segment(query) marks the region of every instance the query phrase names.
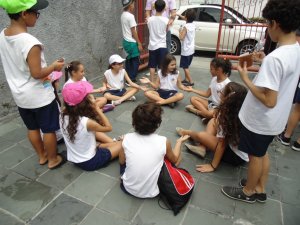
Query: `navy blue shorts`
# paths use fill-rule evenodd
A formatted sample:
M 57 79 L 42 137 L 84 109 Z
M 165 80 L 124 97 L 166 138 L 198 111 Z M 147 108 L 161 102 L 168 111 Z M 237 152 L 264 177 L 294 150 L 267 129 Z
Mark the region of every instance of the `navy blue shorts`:
M 182 56 L 181 54 L 180 63 L 180 68 L 186 69 L 190 67 L 188 66 L 190 66 L 193 59 L 193 54 L 188 56 Z
M 116 96 L 122 97 L 126 92 L 127 91 L 126 88 L 122 88 L 124 89 L 110 90 L 108 90 L 104 92 L 104 96 L 106 93 L 109 93 Z
M 167 48 L 158 48 L 160 49 L 153 50 L 149 50 L 149 58 L 148 67 L 151 68 L 155 68 L 159 67 L 160 69 L 160 65 L 163 59 L 168 52 Z
M 164 99 L 167 99 L 175 95 L 177 92 L 176 90 L 170 90 L 158 89 L 157 91 L 160 97 Z
M 53 100 L 51 103 L 45 106 L 39 108 L 31 109 L 27 109 L 19 107 L 18 108 L 21 117 L 28 130 L 40 130 L 44 133 L 52 133 L 60 129 L 59 124 L 59 109 L 56 100 Z
M 89 171 L 93 171 L 106 166 L 108 165 L 111 159 L 111 153 L 108 149 L 99 147 L 96 149 L 96 153 L 94 157 L 87 161 L 79 163 L 73 163 L 77 166 L 84 170 Z
M 241 124 L 240 136 L 240 140 L 238 148 L 239 150 L 254 156 L 258 157 L 262 157 L 265 155 L 270 144 L 273 141 L 274 137 L 273 135 L 265 135 L 257 134 L 253 132 L 248 130 L 247 128 L 242 125 Z
M 238 166 L 242 165 L 247 161 L 245 161 L 236 154 L 234 152 L 230 147 L 228 144 L 227 147 L 225 149 L 224 153 L 222 157 L 222 161 L 230 164 L 234 166 Z

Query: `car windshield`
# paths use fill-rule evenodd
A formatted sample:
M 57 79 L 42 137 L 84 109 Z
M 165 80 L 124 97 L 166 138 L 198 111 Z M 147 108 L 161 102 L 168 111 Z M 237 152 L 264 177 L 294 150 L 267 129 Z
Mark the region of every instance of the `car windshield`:
M 240 13 L 232 8 L 228 7 L 226 7 L 227 10 L 231 12 L 233 12 L 231 13 L 235 15 L 240 18 L 241 18 L 244 23 L 251 23 L 253 22 L 249 20 Z

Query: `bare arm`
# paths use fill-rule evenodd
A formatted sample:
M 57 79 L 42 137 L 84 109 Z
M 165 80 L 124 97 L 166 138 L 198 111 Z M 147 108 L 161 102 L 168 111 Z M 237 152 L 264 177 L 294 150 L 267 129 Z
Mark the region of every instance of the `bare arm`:
M 192 90 L 189 88 L 184 86 L 181 81 L 181 77 L 179 76 L 178 75 L 177 83 L 177 87 L 182 90 L 185 91 L 191 92 L 190 91 Z
M 51 73 L 54 71 L 59 71 L 63 68 L 64 64 L 64 61 L 55 61 L 49 66 L 42 68 L 41 67 L 41 47 L 38 45 L 34 45 L 29 52 L 27 57 L 27 61 L 29 68 L 31 76 L 36 79 L 41 79 L 46 77 Z
M 160 79 L 158 78 L 153 82 L 151 82 L 148 78 L 144 77 L 140 79 L 141 83 L 146 84 L 150 84 L 152 88 L 153 87 L 155 89 L 157 89 L 160 85 Z
M 149 16 L 150 18 L 151 10 L 146 10 L 145 13 L 145 22 L 147 23 Z
M 136 29 L 136 27 L 132 27 L 131 30 L 133 38 L 135 39 L 138 45 L 138 48 L 140 52 L 144 49 L 143 48 L 138 36 Z
M 184 40 L 185 37 L 187 33 L 187 31 L 186 27 L 183 27 L 181 30 L 180 28 L 179 37 L 180 40 Z
M 93 120 L 89 119 L 87 123 L 87 128 L 89 131 L 102 132 L 110 132 L 112 130 L 112 126 L 107 118 L 99 107 L 96 106 L 94 107 L 98 114 L 102 122 L 102 125 L 97 122 Z
M 211 89 L 209 88 L 205 91 L 192 89 L 191 92 L 195 93 L 203 97 L 206 97 L 207 98 L 211 96 Z
M 188 134 L 177 139 L 174 149 L 172 150 L 171 144 L 169 140 L 167 140 L 166 147 L 166 156 L 170 162 L 174 163 L 175 165 L 178 160 L 181 152 L 181 144 L 185 141 L 190 137 Z
M 245 84 L 249 89 L 254 96 L 263 104 L 267 107 L 270 108 L 272 108 L 276 106 L 277 102 L 277 98 L 278 92 L 267 88 L 255 86 L 249 78 L 248 75 L 246 63 L 244 63 L 244 67 L 243 68 L 238 65 L 238 67 L 237 68 L 240 74 L 241 78 Z
M 124 164 L 126 163 L 126 159 L 123 147 L 122 147 L 119 153 L 119 164 L 123 165 Z
M 174 9 L 170 11 L 170 16 L 168 24 L 170 27 L 172 25 L 176 17 L 176 9 Z

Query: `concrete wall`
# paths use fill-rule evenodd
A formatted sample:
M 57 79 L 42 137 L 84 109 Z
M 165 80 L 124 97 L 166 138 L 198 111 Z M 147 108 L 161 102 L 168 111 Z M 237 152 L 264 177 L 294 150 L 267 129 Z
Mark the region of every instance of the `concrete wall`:
M 78 60 L 82 61 L 86 69 L 86 76 L 91 79 L 96 77 L 100 79 L 103 75 L 103 72 L 108 65 L 108 59 L 111 54 L 115 53 L 122 54 L 122 52 L 119 48 L 121 45 L 122 35 L 120 23 L 120 15 L 122 11 L 122 6 L 120 1 L 112 0 L 108 1 L 102 0 L 90 0 L 86 1 L 78 0 L 48 0 L 49 4 L 48 8 L 42 11 L 35 27 L 27 30 L 32 34 L 38 38 L 45 46 L 45 51 L 46 59 L 49 64 L 60 57 L 64 57 L 67 63 L 73 60 Z M 17 111 L 5 78 L 3 70 L 2 63 L 0 63 L 0 91 L 1 95 L 0 102 L 0 120 L 6 117 L 13 114 Z M 4 10 L 0 8 L 0 30 L 9 25 L 9 20 Z

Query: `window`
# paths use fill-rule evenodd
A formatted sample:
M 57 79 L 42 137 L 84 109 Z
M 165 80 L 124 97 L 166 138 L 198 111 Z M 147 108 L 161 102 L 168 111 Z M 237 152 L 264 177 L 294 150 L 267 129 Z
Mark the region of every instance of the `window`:
M 204 22 L 211 22 L 218 23 L 220 20 L 220 9 L 212 8 L 200 8 L 199 21 Z

